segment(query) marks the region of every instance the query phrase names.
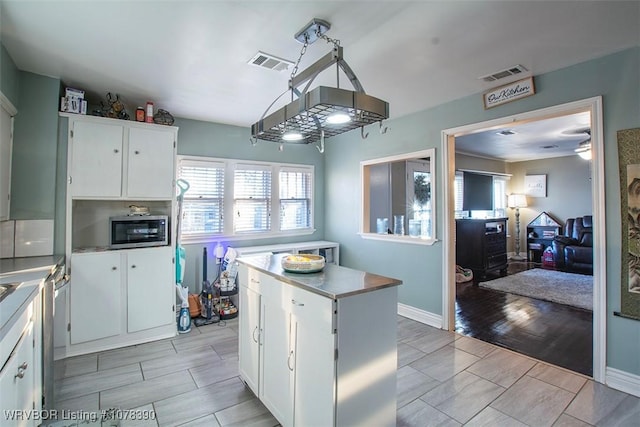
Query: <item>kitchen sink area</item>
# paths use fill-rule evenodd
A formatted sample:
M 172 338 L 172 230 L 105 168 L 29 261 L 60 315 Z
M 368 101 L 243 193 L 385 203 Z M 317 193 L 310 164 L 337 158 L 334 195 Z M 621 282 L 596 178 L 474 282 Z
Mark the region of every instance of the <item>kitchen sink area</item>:
M 20 282 L 16 282 L 12 283 L 2 284 L 0 286 L 0 302 L 2 301 L 12 293 L 20 284 Z

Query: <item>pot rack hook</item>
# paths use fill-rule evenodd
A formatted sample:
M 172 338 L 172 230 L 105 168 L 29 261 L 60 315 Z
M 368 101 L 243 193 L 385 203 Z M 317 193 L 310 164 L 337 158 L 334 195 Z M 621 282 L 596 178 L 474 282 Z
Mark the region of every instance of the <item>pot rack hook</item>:
M 325 134 L 324 130 L 321 130 L 320 141 L 320 145 L 316 147 L 321 154 L 323 154 L 325 149 L 324 143 L 325 139 Z
M 368 131 L 366 134 L 364 131 L 364 126 L 362 126 L 361 129 L 361 137 L 363 140 L 368 138 L 369 134 Z
M 382 121 L 379 122 L 380 127 L 379 130 L 380 134 L 386 134 L 387 130 L 388 132 L 388 127 L 386 126 L 383 127 Z

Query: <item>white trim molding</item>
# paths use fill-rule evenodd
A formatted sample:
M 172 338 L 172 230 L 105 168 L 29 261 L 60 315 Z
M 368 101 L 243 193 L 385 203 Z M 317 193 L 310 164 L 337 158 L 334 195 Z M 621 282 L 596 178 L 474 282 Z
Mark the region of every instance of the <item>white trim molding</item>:
M 607 386 L 640 398 L 640 376 L 636 375 L 610 367 L 606 367 L 605 382 Z
M 591 182 L 593 215 L 594 243 L 593 338 L 593 379 L 601 383 L 605 383 L 606 349 L 606 226 L 603 119 L 602 97 L 598 96 L 581 100 L 553 106 L 510 116 L 443 130 L 441 134 L 442 152 L 443 157 L 441 171 L 444 192 L 443 201 L 443 276 L 442 313 L 443 329 L 453 330 L 455 323 L 455 224 L 453 200 L 453 191 L 455 167 L 455 137 L 484 129 L 512 126 L 516 123 L 537 120 L 580 112 L 589 111 L 591 116 L 592 154 L 592 178 Z
M 17 110 L 16 108 L 6 96 L 0 91 L 0 105 L 8 112 L 11 117 L 17 115 Z
M 398 315 L 402 316 L 439 329 L 442 329 L 442 316 L 419 309 L 402 303 L 398 303 Z

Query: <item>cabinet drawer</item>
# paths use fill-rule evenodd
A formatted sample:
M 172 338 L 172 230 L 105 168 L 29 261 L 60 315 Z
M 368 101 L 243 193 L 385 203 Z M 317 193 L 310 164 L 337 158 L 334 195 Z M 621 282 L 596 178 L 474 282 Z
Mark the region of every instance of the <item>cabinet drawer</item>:
M 327 325 L 331 328 L 334 309 L 334 300 L 293 286 L 289 286 L 285 284 L 285 288 L 283 302 L 288 307 L 282 307 L 289 310 L 298 317 L 306 319 L 312 319 L 316 325 Z
M 506 254 L 501 254 L 503 255 L 499 255 L 488 257 L 487 264 L 487 268 L 491 268 L 500 266 L 508 264 L 507 263 L 507 259 Z

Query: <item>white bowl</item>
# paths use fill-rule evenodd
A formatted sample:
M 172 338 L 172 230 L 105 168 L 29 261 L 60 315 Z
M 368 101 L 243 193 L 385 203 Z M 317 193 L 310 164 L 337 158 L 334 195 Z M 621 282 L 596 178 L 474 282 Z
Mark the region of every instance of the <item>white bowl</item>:
M 288 272 L 299 273 L 313 273 L 321 271 L 325 265 L 325 259 L 323 256 L 311 254 L 300 254 L 298 255 L 289 255 L 282 258 L 281 263 L 284 270 Z

